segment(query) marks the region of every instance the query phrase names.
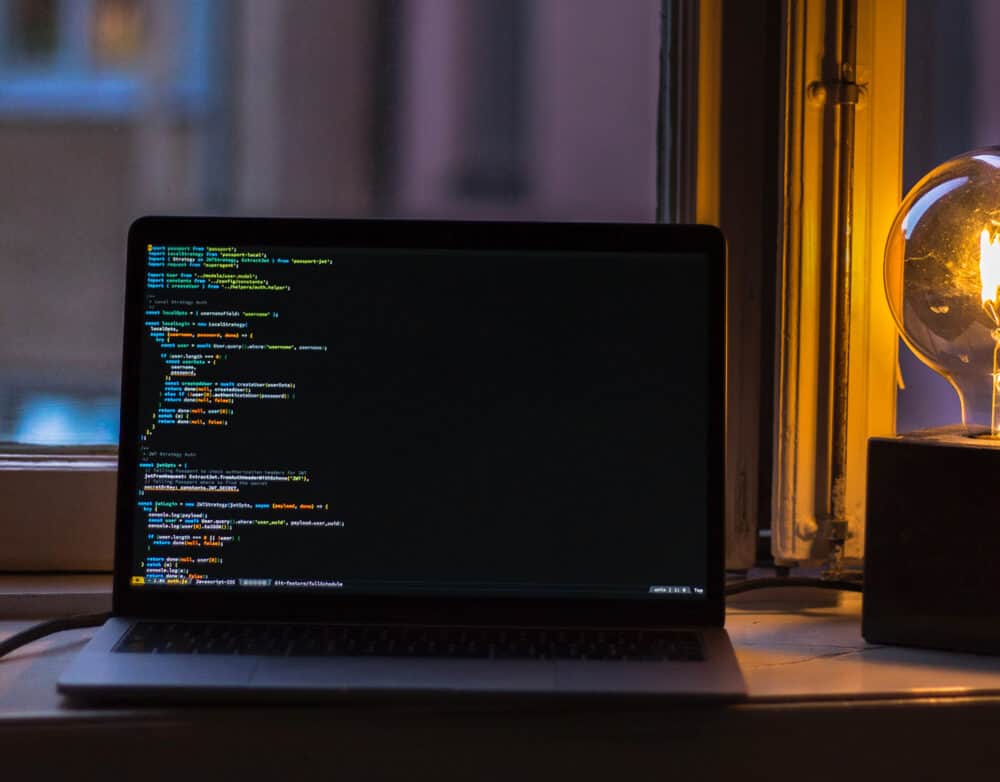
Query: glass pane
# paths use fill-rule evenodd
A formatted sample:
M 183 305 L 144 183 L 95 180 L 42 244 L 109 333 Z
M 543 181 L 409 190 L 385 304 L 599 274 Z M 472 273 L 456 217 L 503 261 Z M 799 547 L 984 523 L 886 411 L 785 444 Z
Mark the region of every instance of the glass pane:
M 970 149 L 1000 143 L 1000 105 L 991 98 L 1000 86 L 1000 52 L 995 45 L 994 32 L 1000 22 L 1000 5 L 993 0 L 907 0 L 906 81 L 904 133 L 904 194 L 935 166 Z M 946 381 L 916 358 L 905 345 L 900 344 L 900 367 L 905 387 L 897 396 L 897 430 L 901 432 L 961 422 L 959 398 Z
M 28 64 L 43 63 L 56 60 L 59 37 L 59 0 L 7 0 L 5 11 L 7 61 L 14 64 Z
M 8 7 L 53 32 L 67 21 L 52 16 L 87 9 L 90 57 L 77 57 L 69 86 L 37 88 L 30 113 L 0 100 L 0 154 L 5 172 L 0 228 L 0 440 L 115 441 L 107 400 L 118 395 L 125 239 L 130 220 L 147 213 L 313 216 L 651 221 L 655 216 L 656 144 L 660 1 L 529 0 L 366 0 L 219 2 L 188 0 L 167 3 L 118 0 L 57 3 L 10 3 Z M 101 65 L 132 63 L 130 79 L 110 78 Z M 52 46 L 55 33 L 38 32 L 36 47 Z

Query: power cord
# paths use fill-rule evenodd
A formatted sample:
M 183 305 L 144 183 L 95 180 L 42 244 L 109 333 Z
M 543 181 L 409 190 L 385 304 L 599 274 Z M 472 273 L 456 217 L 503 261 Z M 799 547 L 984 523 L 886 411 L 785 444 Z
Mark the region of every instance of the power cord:
M 78 615 L 47 621 L 34 625 L 0 642 L 0 658 L 25 645 L 45 636 L 72 629 L 101 626 L 110 618 L 110 612 L 103 612 L 94 614 Z
M 727 583 L 725 587 L 725 595 L 731 595 L 753 590 L 778 587 L 812 587 L 821 589 L 862 592 L 862 582 L 844 579 L 824 579 L 813 577 L 805 577 L 785 576 L 783 577 L 751 578 Z
M 80 615 L 47 621 L 32 626 L 0 642 L 0 658 L 19 648 L 45 636 L 72 629 L 102 626 L 110 616 L 109 611 L 95 614 Z M 824 579 L 813 577 L 785 576 L 744 579 L 727 583 L 725 587 L 725 595 L 733 595 L 752 590 L 779 587 L 809 587 L 822 589 L 861 592 L 862 584 L 858 581 L 843 579 Z

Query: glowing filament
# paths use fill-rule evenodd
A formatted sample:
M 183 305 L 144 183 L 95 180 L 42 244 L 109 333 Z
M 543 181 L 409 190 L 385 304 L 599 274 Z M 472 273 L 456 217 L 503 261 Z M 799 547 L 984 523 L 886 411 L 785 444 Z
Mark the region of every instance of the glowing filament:
M 994 238 L 985 228 L 980 234 L 980 269 L 982 306 L 988 312 L 996 328 L 991 332 L 994 340 L 992 382 L 991 427 L 991 436 L 1000 439 L 1000 312 L 998 312 L 998 289 L 1000 289 L 1000 236 Z
M 981 233 L 980 240 L 980 268 L 982 304 L 997 323 L 997 294 L 1000 287 L 1000 236 L 992 236 L 988 230 L 984 229 Z

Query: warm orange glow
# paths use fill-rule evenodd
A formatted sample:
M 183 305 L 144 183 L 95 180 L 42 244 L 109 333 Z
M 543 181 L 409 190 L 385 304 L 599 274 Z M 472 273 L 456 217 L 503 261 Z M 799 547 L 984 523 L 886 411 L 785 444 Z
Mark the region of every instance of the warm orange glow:
M 980 270 L 982 303 L 998 326 L 999 326 L 997 311 L 998 303 L 997 299 L 1000 286 L 1000 236 L 992 236 L 988 230 L 984 229 L 980 236 Z
M 992 236 L 985 228 L 980 235 L 980 271 L 982 304 L 996 327 L 992 332 L 994 341 L 992 377 L 991 433 L 992 438 L 1000 438 L 1000 317 L 998 297 L 1000 293 L 1000 236 Z

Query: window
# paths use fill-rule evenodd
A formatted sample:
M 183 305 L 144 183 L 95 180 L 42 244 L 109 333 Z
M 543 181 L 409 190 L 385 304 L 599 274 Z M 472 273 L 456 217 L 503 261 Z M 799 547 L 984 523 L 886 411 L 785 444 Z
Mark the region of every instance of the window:
M 660 204 L 666 217 L 721 224 L 730 239 L 727 562 L 744 568 L 755 560 L 759 527 L 773 534 L 774 555 L 785 562 L 821 559 L 828 547 L 830 507 L 836 497 L 850 523 L 849 557 L 862 554 L 865 437 L 892 430 L 895 335 L 880 293 L 881 245 L 899 197 L 904 0 L 857 0 L 857 72 L 836 74 L 839 13 L 854 4 L 829 0 L 535 0 L 367 0 L 215 2 L 208 0 L 0 0 L 0 150 L 7 176 L 0 206 L 0 438 L 0 490 L 16 500 L 0 510 L 0 568 L 109 567 L 119 362 L 125 231 L 133 218 L 145 213 L 652 221 Z M 832 331 L 832 194 L 837 193 L 831 117 L 858 86 L 854 157 L 851 344 L 846 473 L 833 478 Z M 48 535 L 29 525 L 39 491 L 50 498 Z
M 40 466 L 38 445 L 57 449 L 45 482 L 56 516 L 68 525 L 90 515 L 98 532 L 64 532 L 44 539 L 25 527 L 33 511 L 24 504 L 0 510 L 0 567 L 43 568 L 75 562 L 54 555 L 56 537 L 68 548 L 99 538 L 74 567 L 108 567 L 113 452 L 77 456 L 116 440 L 125 233 L 131 220 L 145 213 L 652 221 L 656 214 L 661 4 L 658 0 L 613 3 L 602 0 L 501 0 L 250 2 L 111 0 L 1 0 L 0 5 L 0 150 L 6 174 L 0 209 L 0 442 L 7 441 L 0 477 L 6 496 L 37 496 L 37 484 L 28 492 L 23 477 Z M 80 490 L 86 494 L 87 512 L 75 512 Z M 73 462 L 62 448 L 77 444 Z
M 1000 20 L 1000 10 L 995 3 L 979 0 L 948 2 L 941 0 L 908 0 L 906 38 L 907 54 L 903 180 L 905 194 L 922 176 L 941 163 L 959 154 L 980 147 L 994 145 L 1000 140 L 1000 115 L 990 97 L 997 83 L 1000 63 L 990 34 Z M 900 375 L 904 385 L 898 392 L 897 430 L 901 432 L 957 423 L 962 419 L 957 394 L 944 379 L 922 363 L 903 343 L 899 344 Z
M 38 117 L 89 119 L 130 115 L 139 111 L 149 79 L 150 36 L 157 13 L 156 5 L 136 0 L 4 0 L 0 5 L 0 113 L 10 119 Z M 204 97 L 208 72 L 205 41 L 218 14 L 209 0 L 185 0 L 177 6 L 184 9 L 184 26 L 173 33 L 181 49 L 187 53 L 182 67 L 172 69 L 168 78 L 175 102 L 187 104 L 188 110 L 195 110 Z
M 777 309 L 774 509 L 772 542 L 775 559 L 786 562 L 823 561 L 836 544 L 846 522 L 845 556 L 856 561 L 863 555 L 867 437 L 893 432 L 895 331 L 882 290 L 882 253 L 885 237 L 898 205 L 901 163 L 904 3 L 900 0 L 859 0 L 855 3 L 788 0 L 786 11 L 781 257 Z

